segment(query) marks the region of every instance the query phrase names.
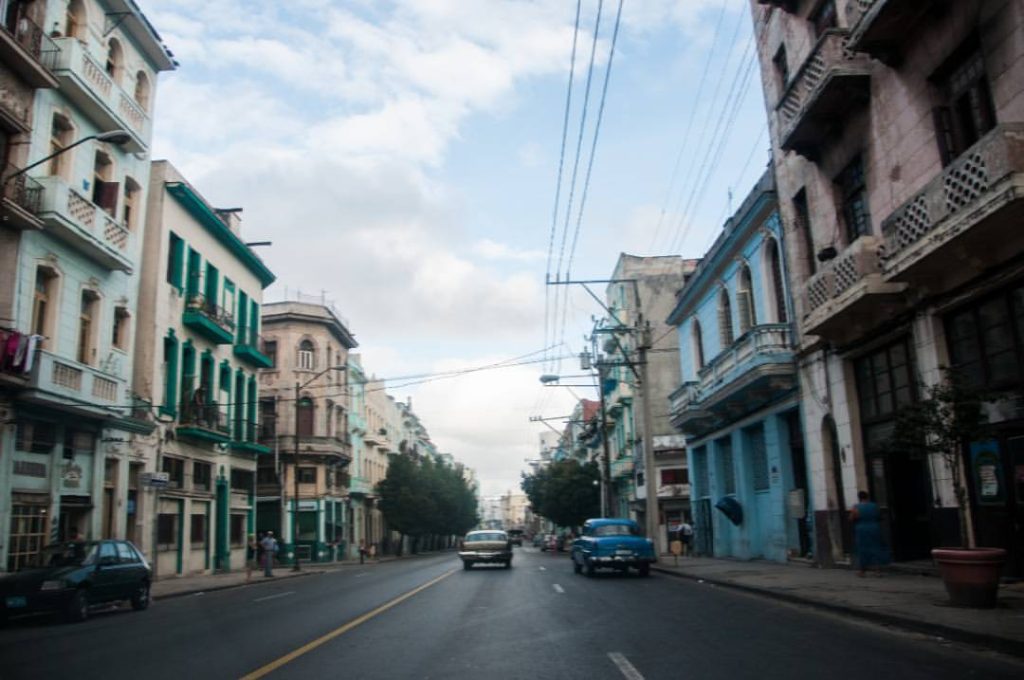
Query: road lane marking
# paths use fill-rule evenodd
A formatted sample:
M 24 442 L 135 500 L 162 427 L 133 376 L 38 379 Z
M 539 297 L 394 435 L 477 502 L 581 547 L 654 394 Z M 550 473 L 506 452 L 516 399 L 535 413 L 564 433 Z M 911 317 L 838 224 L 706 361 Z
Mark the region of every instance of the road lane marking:
M 259 598 L 252 601 L 257 602 L 265 601 L 282 597 L 294 594 L 295 591 L 288 591 L 280 593 Z
M 364 576 L 369 572 L 363 572 L 355 575 L 355 577 L 360 577 Z
M 353 629 L 452 575 L 462 569 L 452 569 L 429 581 L 344 624 L 332 631 L 255 670 L 241 678 L 241 680 L 256 680 L 265 676 L 301 656 L 313 650 L 331 640 Z
M 539 569 L 540 571 L 544 571 L 547 569 L 543 566 L 540 566 Z
M 555 591 L 559 593 L 563 593 L 565 592 L 562 586 L 558 584 L 553 584 L 553 587 Z
M 644 676 L 633 666 L 623 654 L 616 652 L 609 652 L 608 655 L 611 660 L 618 668 L 623 675 L 628 680 L 644 680 Z

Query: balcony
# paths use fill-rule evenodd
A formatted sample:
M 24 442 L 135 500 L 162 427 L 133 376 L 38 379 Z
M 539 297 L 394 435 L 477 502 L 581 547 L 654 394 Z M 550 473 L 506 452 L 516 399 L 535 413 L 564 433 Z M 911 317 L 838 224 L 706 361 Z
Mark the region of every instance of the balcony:
M 38 216 L 41 207 L 43 188 L 39 182 L 23 174 L 19 175 L 8 182 L 7 178 L 20 169 L 10 163 L 3 172 L 2 197 L 3 212 L 0 218 L 5 226 L 21 230 L 30 229 L 39 229 L 43 228 L 43 222 Z
M 234 431 L 234 438 L 229 445 L 232 451 L 261 455 L 272 453 L 272 447 L 264 443 L 263 431 L 260 423 L 253 422 L 248 420 L 244 420 L 235 424 Z
M 903 309 L 902 293 L 907 285 L 886 282 L 882 275 L 882 240 L 875 236 L 864 236 L 859 238 L 833 259 L 826 262 L 816 274 L 807 281 L 804 296 L 804 308 L 805 316 L 802 330 L 805 334 L 818 335 L 841 345 L 856 339 Z
M 130 133 L 132 139 L 123 147 L 126 152 L 133 153 L 146 152 L 151 134 L 151 121 L 143 108 L 108 75 L 102 63 L 92 56 L 77 38 L 67 37 L 54 41 L 60 50 L 54 70 L 62 90 L 70 100 L 86 113 L 101 131 L 124 130 Z
M 1024 251 L 1024 232 L 1020 228 L 1024 215 L 1024 122 L 999 125 L 929 181 L 920 191 L 905 202 L 881 223 L 885 241 L 884 277 L 887 281 L 902 282 L 931 294 L 945 292 Z
M 234 319 L 231 313 L 217 305 L 203 294 L 193 293 L 188 296 L 186 303 L 182 321 L 185 326 L 195 331 L 215 344 L 231 344 L 234 339 Z
M 658 486 L 657 495 L 658 499 L 688 498 L 690 495 L 690 484 L 667 484 Z
M 672 425 L 688 436 L 700 437 L 793 393 L 796 388 L 796 373 L 791 327 L 787 324 L 763 324 L 750 329 L 699 371 L 697 380 L 685 383 L 670 396 Z
M 635 463 L 632 457 L 625 457 L 611 461 L 610 466 L 612 479 L 631 479 L 633 476 Z
M 816 158 L 818 147 L 829 138 L 836 126 L 840 125 L 850 111 L 867 103 L 870 95 L 870 60 L 866 56 L 858 55 L 848 48 L 846 30 L 830 29 L 824 33 L 810 54 L 792 78 L 776 108 L 782 149 L 794 151 L 812 160 Z
M 891 66 L 897 66 L 902 56 L 902 49 L 913 33 L 914 29 L 930 11 L 940 10 L 943 3 L 932 0 L 850 0 L 846 7 L 847 25 L 851 27 L 849 44 L 851 49 L 868 54 Z
M 39 215 L 48 231 L 108 270 L 129 273 L 133 272 L 134 234 L 98 206 L 80 194 L 61 178 L 56 176 L 38 177 L 38 182 L 42 187 L 42 197 Z
M 258 368 L 273 368 L 273 362 L 265 351 L 265 341 L 258 333 L 244 332 L 243 338 L 236 343 L 233 348 L 233 354 L 243 360 Z
M 176 434 L 180 438 L 209 442 L 217 444 L 229 444 L 231 440 L 231 434 L 228 417 L 221 406 L 214 402 L 198 403 L 192 398 L 181 404 L 178 416 L 178 424 L 176 428 Z
M 125 414 L 122 408 L 128 403 L 126 382 L 123 378 L 105 372 L 97 368 L 74 361 L 40 348 L 37 352 L 27 388 L 28 392 L 23 395 L 26 400 L 44 404 L 51 407 L 85 416 L 100 417 L 114 417 Z
M 7 26 L 0 26 L 0 61 L 7 65 L 28 85 L 36 89 L 57 87 L 58 82 L 51 71 L 57 62 L 60 50 L 53 40 L 37 25 L 27 17 L 23 16 L 17 19 L 17 27 L 13 32 Z
M 324 462 L 346 465 L 352 460 L 352 447 L 351 440 L 345 434 L 338 436 L 300 436 L 298 440 L 298 448 L 300 456 L 321 458 Z M 285 455 L 294 455 L 296 448 L 296 442 L 293 434 L 278 434 L 276 440 L 276 444 L 278 452 Z M 273 440 L 261 439 L 261 443 L 272 448 L 275 444 Z

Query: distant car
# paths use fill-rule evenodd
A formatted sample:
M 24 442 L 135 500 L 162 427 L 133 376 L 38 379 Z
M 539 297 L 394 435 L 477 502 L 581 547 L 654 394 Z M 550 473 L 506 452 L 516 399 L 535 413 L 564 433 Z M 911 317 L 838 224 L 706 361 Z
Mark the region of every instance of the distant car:
M 43 549 L 30 567 L 0 578 L 0 620 L 26 613 L 56 611 L 72 621 L 83 621 L 88 617 L 90 606 L 119 601 L 129 601 L 135 610 L 145 610 L 150 602 L 151 569 L 137 548 L 128 541 L 112 540 L 96 541 L 74 541 L 53 544 Z
M 513 545 L 519 546 L 523 546 L 523 531 L 521 530 L 513 529 L 508 531 L 509 538 Z
M 533 547 L 544 549 L 544 545 L 546 538 L 545 534 L 539 533 L 534 535 L 532 541 Z
M 636 568 L 641 576 L 648 576 L 650 572 L 650 565 L 657 561 L 653 540 L 644 537 L 637 523 L 628 519 L 610 518 L 606 519 L 590 519 L 584 523 L 582 536 L 572 543 L 571 556 L 575 573 L 585 572 L 587 576 L 593 576 L 597 569 L 608 568 L 625 572 L 632 568 Z
M 512 543 L 507 533 L 499 530 L 478 530 L 469 532 L 463 540 L 458 553 L 463 562 L 464 569 L 469 570 L 476 564 L 485 563 L 502 563 L 506 569 L 511 567 L 512 557 Z

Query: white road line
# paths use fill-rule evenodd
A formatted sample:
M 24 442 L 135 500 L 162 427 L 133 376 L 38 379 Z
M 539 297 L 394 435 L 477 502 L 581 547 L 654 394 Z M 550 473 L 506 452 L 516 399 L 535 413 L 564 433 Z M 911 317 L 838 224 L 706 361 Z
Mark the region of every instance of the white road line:
M 553 584 L 553 587 L 555 591 L 559 593 L 563 593 L 565 592 L 562 586 L 558 584 Z
M 362 572 L 355 575 L 356 577 L 360 577 L 364 576 L 369 572 Z
M 644 676 L 629 662 L 623 654 L 616 652 L 609 652 L 608 655 L 611 660 L 618 668 L 623 675 L 628 680 L 644 680 Z
M 295 591 L 288 591 L 286 592 L 278 593 L 253 600 L 253 602 L 258 602 L 265 601 L 282 597 L 289 595 L 294 594 Z
M 546 569 L 545 567 L 541 566 L 539 568 L 540 571 L 545 571 Z

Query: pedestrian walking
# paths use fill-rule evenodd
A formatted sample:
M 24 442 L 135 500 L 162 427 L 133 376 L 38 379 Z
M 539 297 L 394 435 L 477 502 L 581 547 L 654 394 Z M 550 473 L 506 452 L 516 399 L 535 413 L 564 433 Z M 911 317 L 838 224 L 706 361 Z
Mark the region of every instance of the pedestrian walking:
M 260 543 L 263 552 L 264 574 L 265 577 L 272 577 L 273 561 L 278 549 L 278 544 L 272 531 L 267 531 L 264 537 Z
M 881 516 L 880 508 L 875 502 L 871 501 L 868 493 L 864 491 L 858 491 L 858 502 L 850 511 L 850 517 L 854 527 L 855 552 L 858 570 L 857 575 L 862 578 L 870 568 L 876 576 L 881 576 L 880 567 L 890 563 L 889 551 L 883 540 L 880 520 Z
M 246 550 L 246 582 L 250 582 L 253 570 L 258 567 L 257 559 L 260 549 L 255 535 L 249 535 Z
M 358 551 L 359 553 L 360 564 L 364 564 L 367 554 L 367 550 L 365 538 L 360 540 Z
M 682 543 L 683 553 L 683 557 L 689 557 L 691 553 L 691 547 L 693 540 L 694 531 L 692 526 L 686 521 L 684 519 L 679 528 L 679 536 Z

